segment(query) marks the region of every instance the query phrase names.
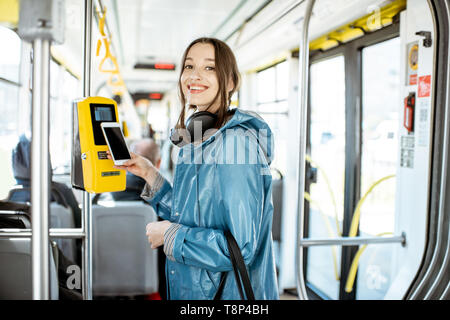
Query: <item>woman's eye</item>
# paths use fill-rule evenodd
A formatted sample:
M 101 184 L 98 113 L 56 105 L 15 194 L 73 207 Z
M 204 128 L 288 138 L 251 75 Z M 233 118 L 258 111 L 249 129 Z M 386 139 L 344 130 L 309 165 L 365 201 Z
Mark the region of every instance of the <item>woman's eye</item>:
M 186 65 L 185 64 L 184 69 L 191 69 L 194 67 L 191 65 Z
M 215 70 L 215 67 L 213 66 L 208 66 L 204 68 L 209 71 L 210 70 Z

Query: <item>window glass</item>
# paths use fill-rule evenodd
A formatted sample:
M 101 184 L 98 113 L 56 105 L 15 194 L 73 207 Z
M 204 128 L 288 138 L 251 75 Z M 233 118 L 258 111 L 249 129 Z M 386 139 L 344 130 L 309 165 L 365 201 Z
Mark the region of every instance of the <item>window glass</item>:
M 0 50 L 0 77 L 17 83 L 19 82 L 20 56 L 21 58 L 21 41 L 18 35 L 13 31 L 5 27 L 0 26 L 0 43 L 2 43 L 2 50 Z
M 58 96 L 58 91 L 60 88 L 59 84 L 60 80 L 60 75 L 59 71 L 60 67 L 57 63 L 52 60 L 50 62 L 50 95 L 53 99 L 54 98 Z
M 286 113 L 288 110 L 288 106 L 287 99 L 283 101 L 277 102 L 273 102 L 261 104 L 258 105 L 257 112 L 262 113 Z
M 272 67 L 258 73 L 257 74 L 257 102 L 262 103 L 271 102 L 276 100 L 275 74 L 275 68 Z
M 19 115 L 18 110 L 18 99 L 19 87 L 5 82 L 0 81 L 0 111 L 2 115 L 0 118 L 0 177 L 2 177 L 2 182 L 0 185 L 0 199 L 4 199 L 7 195 L 9 190 L 15 183 L 12 172 L 11 151 L 17 142 L 18 132 L 17 124 Z
M 287 130 L 288 100 L 287 102 L 289 88 L 288 84 L 289 78 L 288 62 L 284 61 L 262 71 L 257 73 L 257 104 L 256 111 L 268 124 L 272 131 L 275 151 L 273 160 L 271 166 L 281 171 L 283 175 L 286 171 L 286 148 L 287 144 L 286 140 L 289 135 Z
M 379 183 L 368 196 L 361 208 L 360 236 L 374 236 L 384 233 L 393 233 L 395 220 L 395 200 L 396 178 L 391 176 L 395 174 L 398 157 L 398 138 L 400 91 L 400 38 L 396 38 L 362 49 L 362 87 L 363 91 L 362 104 L 362 149 L 361 172 L 361 198 L 374 184 Z M 357 299 L 382 299 L 391 284 L 392 276 L 391 263 L 396 245 L 368 245 L 361 257 L 358 273 L 357 288 Z
M 276 73 L 277 89 L 276 96 L 277 100 L 286 100 L 288 97 L 288 89 L 289 73 L 287 60 L 283 62 L 276 65 Z
M 317 182 L 310 185 L 309 218 L 308 238 L 333 238 L 341 236 L 344 198 L 345 158 L 345 79 L 344 56 L 337 56 L 311 65 L 310 73 L 311 120 L 310 124 L 311 166 L 317 168 Z M 308 247 L 307 268 L 307 280 L 310 285 L 331 299 L 339 299 L 339 284 L 341 248 L 336 246 Z
M 54 63 L 51 73 L 51 77 L 59 80 L 51 83 L 57 87 L 53 91 L 55 95 L 51 97 L 50 102 L 50 150 L 52 165 L 55 174 L 68 174 L 70 171 L 71 156 L 72 132 L 72 102 L 78 97 L 79 81 L 60 65 Z

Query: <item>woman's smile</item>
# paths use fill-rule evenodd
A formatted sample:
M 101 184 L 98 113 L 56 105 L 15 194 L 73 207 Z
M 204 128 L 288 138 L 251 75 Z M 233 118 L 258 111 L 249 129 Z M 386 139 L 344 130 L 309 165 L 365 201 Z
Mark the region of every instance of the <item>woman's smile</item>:
M 208 89 L 209 87 L 204 85 L 198 84 L 188 84 L 187 87 L 189 91 L 190 94 L 197 94 L 202 93 Z

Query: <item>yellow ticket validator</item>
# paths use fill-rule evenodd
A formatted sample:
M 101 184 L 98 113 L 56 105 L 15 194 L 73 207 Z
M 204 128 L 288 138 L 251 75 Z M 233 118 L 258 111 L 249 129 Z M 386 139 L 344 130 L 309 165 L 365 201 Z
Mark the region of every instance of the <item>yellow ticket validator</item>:
M 108 146 L 101 128 L 101 123 L 106 122 L 119 122 L 117 105 L 114 100 L 102 97 L 89 97 L 73 101 L 73 138 L 72 157 L 71 180 L 73 188 L 84 190 L 90 193 L 97 193 L 123 191 L 126 187 L 126 171 L 113 168 L 114 165 L 113 160 L 107 159 L 107 154 Z

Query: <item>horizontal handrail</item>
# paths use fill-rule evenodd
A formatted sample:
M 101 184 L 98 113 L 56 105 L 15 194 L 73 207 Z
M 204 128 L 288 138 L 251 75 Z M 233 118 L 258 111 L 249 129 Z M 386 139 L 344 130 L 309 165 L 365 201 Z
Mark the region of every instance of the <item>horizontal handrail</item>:
M 81 239 L 85 237 L 85 233 L 83 229 L 79 228 L 50 228 L 49 231 L 49 236 L 52 238 L 76 239 Z M 32 235 L 32 229 L 21 229 L 7 228 L 5 229 L 0 229 L 0 238 L 30 238 Z
M 24 212 L 18 209 L 19 210 L 0 210 L 0 214 L 14 215 L 15 214 L 24 214 Z
M 300 240 L 299 245 L 300 247 L 319 246 L 339 245 L 344 246 L 352 246 L 364 244 L 371 244 L 394 243 L 401 243 L 403 247 L 406 243 L 406 236 L 404 232 L 400 236 L 384 237 L 348 237 L 326 238 L 304 238 Z

